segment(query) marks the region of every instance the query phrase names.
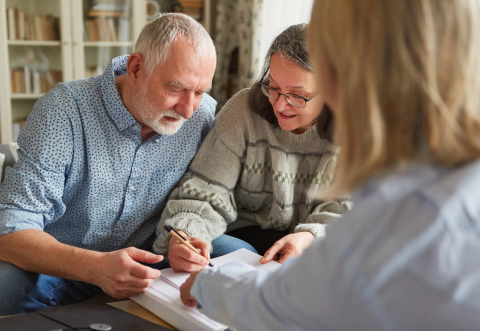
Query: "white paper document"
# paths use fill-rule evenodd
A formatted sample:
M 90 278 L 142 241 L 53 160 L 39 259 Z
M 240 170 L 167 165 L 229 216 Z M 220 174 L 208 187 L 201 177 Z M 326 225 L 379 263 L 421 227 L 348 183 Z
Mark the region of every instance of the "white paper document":
M 180 293 L 179 288 L 186 280 L 189 276 L 189 273 L 184 272 L 176 273 L 170 268 L 161 270 L 161 276 L 155 280 L 145 293 L 130 298 L 180 330 L 190 331 L 203 330 L 224 330 L 228 327 L 213 320 L 204 315 L 199 309 L 184 306 L 180 299 Z M 211 260 L 213 266 L 220 266 L 232 262 L 241 261 L 253 266 L 260 270 L 277 270 L 281 265 L 272 261 L 266 264 L 259 263 L 261 256 L 245 249 L 241 249 L 234 252 Z

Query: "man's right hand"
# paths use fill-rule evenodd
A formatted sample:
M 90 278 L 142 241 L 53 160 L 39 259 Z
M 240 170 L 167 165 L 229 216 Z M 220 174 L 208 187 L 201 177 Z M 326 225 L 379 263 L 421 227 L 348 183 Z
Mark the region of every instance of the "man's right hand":
M 172 236 L 169 243 L 168 256 L 170 265 L 175 272 L 195 272 L 203 270 L 206 265 L 207 265 L 210 258 L 210 245 L 199 238 L 193 237 L 188 237 L 183 231 L 179 231 L 186 240 L 188 242 L 194 247 L 201 250 L 201 255 L 197 254 L 181 243 L 174 237 Z
M 111 252 L 99 252 L 75 247 L 58 242 L 55 238 L 43 231 L 35 229 L 27 229 L 0 236 L 0 260 L 11 263 L 24 270 L 56 277 L 66 278 L 86 282 L 99 286 L 108 294 L 118 299 L 129 297 L 145 291 L 155 278 L 160 277 L 160 271 L 143 265 L 137 262 L 157 263 L 163 260 L 163 256 L 153 254 L 149 252 L 132 247 Z
M 104 292 L 117 299 L 127 298 L 137 294 L 145 292 L 146 288 L 152 284 L 155 278 L 160 276 L 160 271 L 143 265 L 137 262 L 144 262 L 152 264 L 157 263 L 163 260 L 163 256 L 154 254 L 146 251 L 135 248 L 128 248 L 102 254 L 96 267 L 92 283 L 102 288 Z

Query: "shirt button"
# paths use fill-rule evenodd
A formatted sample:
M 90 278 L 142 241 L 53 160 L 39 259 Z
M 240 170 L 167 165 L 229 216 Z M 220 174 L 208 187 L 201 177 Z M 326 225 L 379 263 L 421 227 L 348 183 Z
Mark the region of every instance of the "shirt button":
M 136 125 L 134 125 L 134 129 L 137 130 L 140 128 Z
M 134 190 L 135 189 L 134 185 L 130 185 L 129 189 L 130 187 L 130 190 Z
M 119 126 L 121 129 L 123 127 L 123 123 L 120 123 Z
M 120 224 L 119 223 L 118 228 L 122 229 L 124 227 L 122 226 L 124 225 Z

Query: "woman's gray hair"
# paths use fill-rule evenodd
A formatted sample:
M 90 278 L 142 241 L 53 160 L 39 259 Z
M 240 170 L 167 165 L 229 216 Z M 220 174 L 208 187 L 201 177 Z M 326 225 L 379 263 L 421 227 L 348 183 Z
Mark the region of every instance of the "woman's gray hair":
M 166 60 L 172 45 L 178 38 L 182 38 L 194 47 L 198 55 L 208 55 L 216 57 L 215 47 L 211 38 L 207 32 L 201 24 L 192 18 L 184 14 L 178 13 L 161 14 L 155 19 L 148 23 L 142 30 L 137 40 L 135 47 L 135 52 L 142 54 L 148 75 L 150 74 L 155 66 L 163 64 Z
M 267 53 L 261 74 L 259 78 L 253 85 L 249 93 L 249 106 L 251 111 L 258 114 L 274 126 L 279 126 L 277 118 L 275 115 L 273 108 L 268 99 L 263 93 L 259 84 L 268 80 L 268 73 L 270 68 L 270 64 L 273 54 L 278 54 L 284 59 L 291 60 L 309 72 L 314 72 L 313 68 L 310 61 L 307 49 L 306 30 L 307 24 L 297 24 L 289 27 L 279 34 L 272 43 Z M 333 132 L 333 116 L 331 111 L 325 103 L 317 121 L 317 130 L 320 138 L 325 139 L 332 142 Z
M 313 68 L 310 62 L 307 50 L 306 30 L 307 24 L 297 24 L 289 27 L 274 39 L 267 53 L 263 68 L 261 78 L 269 69 L 271 58 L 275 53 L 279 54 L 282 58 L 294 61 L 294 62 L 310 72 L 314 72 Z

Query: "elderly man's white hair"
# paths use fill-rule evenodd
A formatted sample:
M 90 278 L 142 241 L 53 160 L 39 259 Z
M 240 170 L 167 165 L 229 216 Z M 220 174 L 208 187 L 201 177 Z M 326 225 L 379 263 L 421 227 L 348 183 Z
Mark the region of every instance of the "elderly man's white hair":
M 187 15 L 179 13 L 168 13 L 161 14 L 155 19 L 150 22 L 143 28 L 135 45 L 135 52 L 142 54 L 148 75 L 150 74 L 155 66 L 163 64 L 167 57 L 171 46 L 178 38 L 182 38 L 194 47 L 199 56 L 216 56 L 215 48 L 212 39 L 202 25 Z

